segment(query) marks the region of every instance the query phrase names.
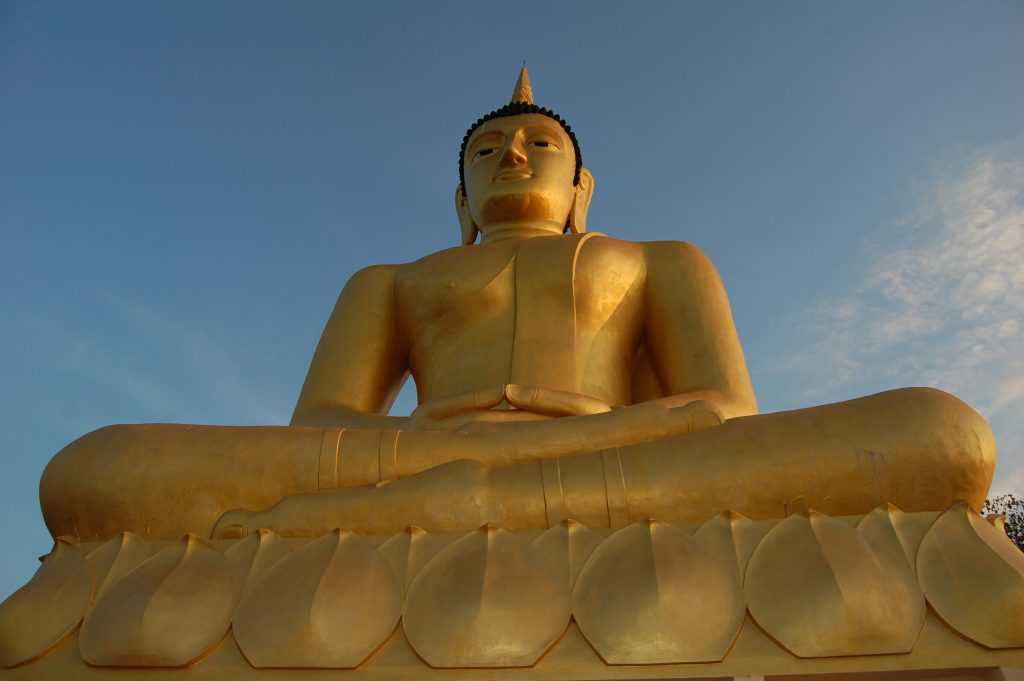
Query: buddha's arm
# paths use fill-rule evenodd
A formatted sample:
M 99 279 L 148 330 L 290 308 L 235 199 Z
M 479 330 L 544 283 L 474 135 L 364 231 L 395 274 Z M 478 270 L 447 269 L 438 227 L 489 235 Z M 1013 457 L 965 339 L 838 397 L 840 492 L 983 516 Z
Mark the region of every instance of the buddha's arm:
M 398 429 L 405 427 L 407 419 L 386 415 L 407 375 L 407 350 L 398 329 L 396 308 L 394 302 L 394 286 L 397 267 L 384 265 L 365 268 L 354 275 L 345 286 L 327 323 L 314 355 L 291 421 L 295 426 L 333 426 Z
M 656 374 L 666 397 L 657 400 L 667 406 L 678 407 L 697 400 L 704 400 L 716 406 L 727 419 L 757 413 L 756 400 L 724 286 L 714 266 L 698 248 L 684 242 L 654 242 L 646 245 L 647 267 L 645 341 Z

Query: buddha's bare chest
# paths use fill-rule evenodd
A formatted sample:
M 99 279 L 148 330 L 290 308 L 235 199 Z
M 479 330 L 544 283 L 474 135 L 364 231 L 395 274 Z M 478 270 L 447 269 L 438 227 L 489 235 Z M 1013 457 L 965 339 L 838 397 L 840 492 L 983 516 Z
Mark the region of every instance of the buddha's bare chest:
M 588 348 L 615 354 L 632 352 L 642 320 L 643 259 L 637 245 L 597 236 L 584 241 L 577 237 L 536 238 L 519 244 L 468 247 L 441 252 L 409 266 L 399 275 L 397 300 L 406 337 L 410 339 L 413 370 L 426 378 L 425 363 L 443 372 L 460 368 L 468 353 L 488 366 L 473 366 L 474 373 L 506 371 L 518 349 L 520 354 L 578 339 Z M 565 352 L 576 353 L 574 346 Z

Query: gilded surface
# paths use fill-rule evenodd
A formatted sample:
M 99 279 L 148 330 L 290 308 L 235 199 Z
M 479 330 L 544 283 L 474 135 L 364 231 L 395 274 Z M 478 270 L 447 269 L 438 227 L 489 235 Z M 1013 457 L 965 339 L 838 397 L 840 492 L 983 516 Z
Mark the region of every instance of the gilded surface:
M 225 552 L 231 574 L 243 586 L 238 603 L 244 602 L 254 587 L 276 563 L 289 554 L 292 549 L 271 530 L 261 530 L 230 546 Z
M 739 631 L 746 610 L 742 589 L 742 564 L 738 564 L 731 524 L 747 520 L 722 514 L 704 525 L 693 534 L 665 523 L 650 521 L 620 529 L 600 545 L 581 575 L 573 595 L 574 614 L 581 631 L 608 664 L 700 662 L 722 660 Z
M 431 534 L 418 527 L 411 527 L 387 540 L 380 548 L 380 552 L 384 555 L 399 583 L 404 598 L 413 579 L 433 556 L 457 538 L 456 536 Z
M 694 245 L 675 241 L 632 243 L 586 229 L 596 179 L 584 166 L 575 134 L 558 115 L 534 104 L 534 91 L 524 70 L 514 90 L 513 102 L 474 123 L 463 144 L 455 203 L 463 244 L 405 264 L 370 266 L 351 277 L 328 320 L 288 426 L 238 428 L 163 424 L 111 426 L 83 436 L 53 457 L 40 482 L 43 514 L 52 533 L 96 542 L 129 531 L 146 538 L 173 539 L 185 533 L 232 539 L 267 528 L 283 536 L 317 536 L 334 529 L 389 536 L 414 525 L 434 534 L 468 531 L 488 523 L 508 530 L 545 529 L 568 519 L 612 529 L 649 517 L 700 524 L 728 508 L 752 518 L 779 518 L 810 507 L 831 515 L 863 514 L 888 501 L 910 511 L 941 511 L 961 499 L 979 509 L 991 479 L 996 456 L 991 430 L 980 415 L 950 394 L 916 387 L 789 412 L 760 415 L 724 287 L 713 265 Z M 395 395 L 410 374 L 417 385 L 418 408 L 408 417 L 386 415 Z
M 232 626 L 235 638 L 249 663 L 255 667 L 308 667 L 353 668 L 367 658 L 393 631 L 399 619 L 401 608 L 400 588 L 385 558 L 365 539 L 347 532 L 335 531 L 309 543 L 279 560 L 257 579 L 235 613 Z
M 347 282 L 323 330 L 289 426 L 235 427 L 153 424 L 109 426 L 85 435 L 60 451 L 45 469 L 39 490 L 43 515 L 53 536 L 70 535 L 82 548 L 60 543 L 35 582 L 0 606 L 0 657 L 11 666 L 48 651 L 86 614 L 76 642 L 86 662 L 109 665 L 204 667 L 203 655 L 232 669 L 373 668 L 530 667 L 569 679 L 624 674 L 637 665 L 726 664 L 737 647 L 769 667 L 778 660 L 809 659 L 911 653 L 920 634 L 939 647 L 945 629 L 928 628 L 924 599 L 957 631 L 990 649 L 1023 646 L 1021 563 L 994 526 L 975 516 L 991 483 L 996 453 L 991 429 L 978 413 L 951 394 L 913 387 L 794 411 L 760 414 L 723 283 L 708 257 L 685 241 L 628 242 L 587 229 L 595 178 L 583 164 L 579 141 L 564 119 L 537 104 L 524 68 L 509 103 L 471 125 L 460 151 L 455 204 L 462 244 L 410 263 L 365 267 Z M 389 416 L 390 405 L 408 376 L 416 382 L 418 406 L 410 416 Z M 959 661 L 989 659 L 947 642 Z M 52 659 L 73 660 L 59 643 Z
M 88 664 L 106 666 L 184 666 L 197 659 L 222 640 L 228 629 L 240 586 L 231 573 L 226 557 L 203 540 L 190 535 L 177 543 L 164 548 L 105 590 L 84 620 L 79 637 L 79 647 L 83 658 Z
M 968 638 L 990 648 L 1011 648 L 1024 646 L 1024 618 L 1020 614 L 1024 604 L 1024 556 L 999 528 L 979 517 L 964 504 L 958 504 L 941 515 L 921 544 L 917 557 L 918 576 L 926 597 L 939 616 Z
M 45 653 L 74 629 L 83 618 L 91 602 L 93 581 L 86 567 L 84 557 L 74 544 L 62 538 L 58 538 L 53 549 L 31 580 L 0 605 L 0 666 L 11 667 L 31 660 Z
M 566 631 L 571 614 L 569 535 L 561 528 L 553 528 L 537 539 L 490 527 L 484 527 L 450 544 L 427 563 L 410 586 L 403 614 L 403 627 L 411 645 L 428 664 L 435 667 L 512 667 L 532 665 Z
M 794 654 L 803 657 L 816 657 L 910 652 L 924 622 L 925 600 L 915 580 L 911 561 L 890 522 L 891 509 L 880 509 L 865 517 L 858 528 L 816 512 L 794 515 L 776 525 L 759 545 L 751 558 L 745 587 L 751 615 L 765 631 Z
M 158 550 L 160 545 L 142 540 L 132 532 L 123 532 L 89 551 L 86 557 L 87 565 L 95 583 L 95 600 L 99 599 L 114 584 L 149 558 Z
M 979 660 L 991 648 L 1018 649 L 1024 664 L 1022 561 L 995 527 L 961 504 L 944 513 L 904 513 L 887 504 L 862 517 L 832 518 L 812 511 L 779 521 L 753 521 L 726 512 L 696 527 L 646 520 L 613 532 L 568 521 L 548 530 L 513 532 L 487 526 L 461 535 L 437 535 L 414 528 L 390 537 L 363 537 L 337 530 L 314 539 L 284 539 L 264 531 L 239 540 L 209 544 L 192 537 L 169 543 L 123 538 L 93 548 L 60 543 L 41 567 L 33 589 L 17 593 L 0 608 L 0 650 L 20 652 L 5 658 L 5 666 L 32 669 L 53 656 L 65 664 L 102 664 L 107 669 L 182 666 L 200 670 L 223 649 L 237 647 L 245 669 L 308 668 L 373 670 L 395 664 L 404 669 L 541 668 L 552 658 L 594 655 L 590 678 L 620 678 L 612 670 L 667 665 L 733 664 L 737 649 L 760 664 L 780 664 L 797 659 L 818 660 L 917 654 L 931 625 L 974 647 L 963 649 Z M 109 556 L 111 546 L 150 556 L 111 581 L 92 606 L 82 600 L 97 580 L 80 554 Z M 928 625 L 925 598 L 943 620 Z M 44 608 L 57 593 L 69 608 Z M 85 621 L 75 640 L 67 637 L 85 611 Z M 742 641 L 754 631 L 759 642 L 754 650 Z M 74 662 L 62 651 L 76 650 Z M 57 590 L 37 588 L 46 581 Z M 578 678 L 558 667 L 557 674 Z

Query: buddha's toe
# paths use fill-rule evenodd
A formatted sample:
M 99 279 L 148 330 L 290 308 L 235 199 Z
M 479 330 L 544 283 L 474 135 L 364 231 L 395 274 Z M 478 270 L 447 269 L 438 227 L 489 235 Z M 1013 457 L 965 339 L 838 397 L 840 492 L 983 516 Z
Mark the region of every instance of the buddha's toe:
M 216 523 L 211 536 L 214 539 L 238 539 L 243 538 L 254 531 L 252 524 L 254 514 L 243 510 L 232 510 L 224 513 Z

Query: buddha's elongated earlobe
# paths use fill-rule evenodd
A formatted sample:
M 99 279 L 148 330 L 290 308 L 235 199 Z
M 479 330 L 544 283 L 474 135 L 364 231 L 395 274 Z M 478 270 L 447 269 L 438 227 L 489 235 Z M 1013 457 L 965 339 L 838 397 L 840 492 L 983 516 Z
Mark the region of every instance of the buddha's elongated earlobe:
M 594 190 L 594 179 L 590 171 L 581 167 L 579 181 L 574 190 L 574 200 L 568 218 L 567 225 L 570 232 L 576 234 L 586 233 L 587 227 L 587 217 Z
M 455 196 L 455 207 L 460 225 L 461 229 L 461 237 L 463 245 L 472 245 L 476 240 L 478 233 L 478 226 L 474 223 L 470 213 L 467 199 L 462 190 L 461 185 L 456 187 Z

